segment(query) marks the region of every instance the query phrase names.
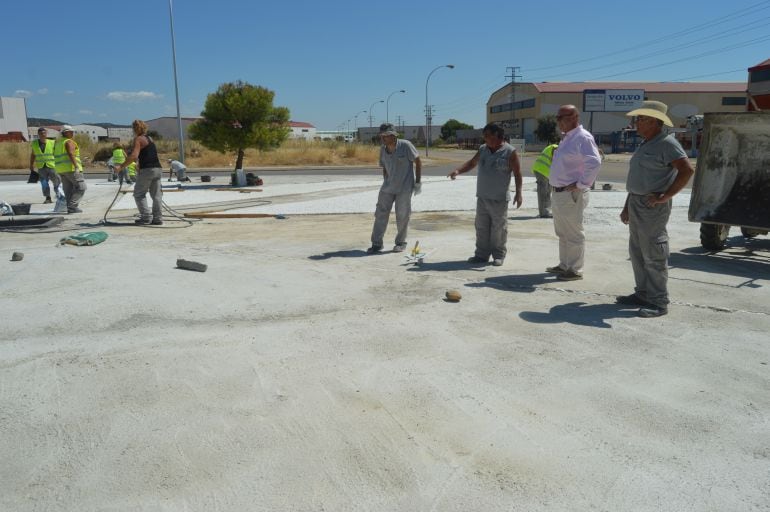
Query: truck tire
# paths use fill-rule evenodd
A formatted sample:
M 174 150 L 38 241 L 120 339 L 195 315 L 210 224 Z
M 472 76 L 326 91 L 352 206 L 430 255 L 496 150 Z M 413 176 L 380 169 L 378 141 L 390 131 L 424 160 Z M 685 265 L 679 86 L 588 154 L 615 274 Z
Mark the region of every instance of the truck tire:
M 746 238 L 753 238 L 761 234 L 761 231 L 756 230 L 749 228 L 741 227 L 741 231 L 742 235 Z
M 700 236 L 702 247 L 708 250 L 716 251 L 724 249 L 726 244 L 726 240 L 729 232 L 730 226 L 721 224 L 710 224 L 702 223 L 700 229 Z

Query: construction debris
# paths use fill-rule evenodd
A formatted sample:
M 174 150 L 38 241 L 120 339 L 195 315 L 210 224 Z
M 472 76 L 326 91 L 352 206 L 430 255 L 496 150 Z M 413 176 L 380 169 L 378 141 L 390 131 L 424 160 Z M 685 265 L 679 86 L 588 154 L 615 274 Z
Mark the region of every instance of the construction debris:
M 21 252 L 13 252 L 11 259 L 11 261 L 19 261 L 23 260 L 24 256 L 25 255 Z
M 177 268 L 194 271 L 203 272 L 207 271 L 207 265 L 202 263 L 186 260 L 181 258 L 176 260 Z

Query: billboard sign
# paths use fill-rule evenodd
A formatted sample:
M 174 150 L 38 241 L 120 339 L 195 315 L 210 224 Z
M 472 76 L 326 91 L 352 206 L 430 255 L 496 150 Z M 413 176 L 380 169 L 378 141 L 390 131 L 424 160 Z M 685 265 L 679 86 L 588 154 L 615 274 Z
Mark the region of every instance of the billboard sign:
M 608 90 L 586 89 L 584 92 L 583 112 L 627 112 L 640 107 L 644 97 L 644 90 L 631 89 L 621 90 Z

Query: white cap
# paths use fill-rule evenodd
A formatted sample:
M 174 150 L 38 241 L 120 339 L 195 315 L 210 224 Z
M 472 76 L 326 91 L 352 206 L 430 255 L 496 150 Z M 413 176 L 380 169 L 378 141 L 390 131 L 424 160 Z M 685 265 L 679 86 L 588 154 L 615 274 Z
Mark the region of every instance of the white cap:
M 63 133 L 69 131 L 74 133 L 72 126 L 68 125 L 64 124 L 61 129 L 61 133 Z

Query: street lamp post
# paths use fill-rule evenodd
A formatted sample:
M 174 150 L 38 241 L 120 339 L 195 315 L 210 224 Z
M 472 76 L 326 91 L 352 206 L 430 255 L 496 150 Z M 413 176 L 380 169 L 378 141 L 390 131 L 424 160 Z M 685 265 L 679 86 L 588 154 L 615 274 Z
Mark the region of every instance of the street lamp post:
M 356 133 L 355 139 L 358 140 L 357 129 L 357 116 L 361 114 L 362 113 L 367 113 L 367 111 L 366 110 L 362 110 L 354 115 L 354 129 Z
M 392 95 L 396 93 L 406 93 L 406 90 L 397 90 L 399 91 L 394 91 L 388 95 L 387 99 L 386 100 L 386 123 L 389 123 L 389 101 Z
M 375 104 L 379 103 L 383 103 L 386 101 L 384 100 L 378 100 L 374 102 L 373 102 L 369 109 L 369 118 L 370 128 L 372 127 L 373 119 L 373 108 Z
M 180 111 L 179 96 L 176 61 L 175 42 L 173 18 L 172 0 L 169 0 L 169 7 L 170 27 L 172 47 L 172 56 L 174 80 L 175 87 L 176 105 L 179 139 L 179 161 L 183 163 L 185 162 L 184 151 L 184 138 Z
M 432 70 L 428 75 L 426 80 L 425 91 L 425 104 L 426 126 L 426 157 L 428 156 L 430 141 L 430 130 L 432 118 L 428 101 L 428 85 L 430 78 L 433 73 L 439 69 L 446 67 L 446 68 L 453 69 L 455 66 L 451 64 L 439 66 Z

